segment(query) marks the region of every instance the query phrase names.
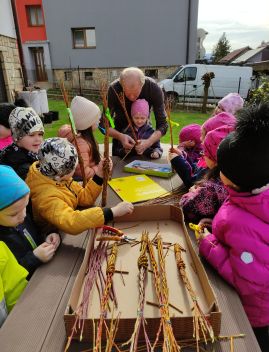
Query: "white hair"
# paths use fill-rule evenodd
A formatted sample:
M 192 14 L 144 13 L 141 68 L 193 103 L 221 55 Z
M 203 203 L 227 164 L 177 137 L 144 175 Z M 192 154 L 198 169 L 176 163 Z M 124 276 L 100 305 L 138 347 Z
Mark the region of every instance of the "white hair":
M 129 82 L 133 80 L 134 79 L 138 79 L 141 83 L 142 87 L 144 85 L 145 81 L 145 76 L 142 70 L 136 67 L 127 67 L 129 68 L 125 68 L 120 74 L 120 75 L 119 79 L 122 86 L 124 82 Z

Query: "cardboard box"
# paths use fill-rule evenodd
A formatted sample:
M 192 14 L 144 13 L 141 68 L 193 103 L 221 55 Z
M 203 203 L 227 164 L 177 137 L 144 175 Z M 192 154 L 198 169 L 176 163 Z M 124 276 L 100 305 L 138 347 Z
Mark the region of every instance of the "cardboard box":
M 215 335 L 220 333 L 221 316 L 215 295 L 209 283 L 207 275 L 194 249 L 190 238 L 184 224 L 181 210 L 171 205 L 154 205 L 152 206 L 136 206 L 133 214 L 121 218 L 114 225 L 126 234 L 139 240 L 143 230 L 148 230 L 152 239 L 159 230 L 164 242 L 178 243 L 187 250 L 183 255 L 188 276 L 198 297 L 199 303 L 203 311 L 211 322 Z M 140 248 L 139 244 L 131 248 L 130 244 L 120 245 L 116 265 L 116 270 L 128 271 L 129 275 L 124 275 L 125 287 L 120 274 L 114 274 L 113 283 L 118 303 L 118 309 L 114 313 L 114 317 L 120 310 L 121 316 L 116 341 L 127 341 L 132 334 L 137 312 L 138 289 L 137 278 L 138 273 L 137 262 Z M 171 247 L 166 256 L 166 271 L 169 289 L 169 302 L 181 310 L 183 314 L 171 308 L 170 315 L 174 333 L 177 340 L 193 338 L 193 331 L 192 302 L 186 289 L 178 273 L 175 260 L 174 253 Z M 64 318 L 67 336 L 70 336 L 75 319 L 74 311 L 80 300 L 84 277 L 87 267 L 88 257 L 94 244 L 91 235 L 84 260 L 75 282 Z M 91 296 L 91 302 L 88 313 L 89 318 L 85 320 L 83 335 L 83 339 L 92 341 L 93 333 L 93 318 L 98 321 L 100 312 L 100 302 L 96 287 Z M 147 332 L 151 340 L 154 341 L 159 325 L 160 319 L 159 308 L 145 304 L 144 316 L 147 322 Z M 148 271 L 148 280 L 146 290 L 146 301 L 157 302 L 152 273 Z M 79 338 L 81 332 L 77 330 L 73 338 Z M 109 323 L 110 313 L 108 312 L 108 325 Z M 143 340 L 143 333 L 139 338 Z
M 135 173 L 144 174 L 161 177 L 165 178 L 169 178 L 173 175 L 173 171 L 171 165 L 169 164 L 165 164 L 155 163 L 148 161 L 139 160 L 135 160 L 130 163 L 124 166 L 123 170 L 126 172 L 130 172 Z

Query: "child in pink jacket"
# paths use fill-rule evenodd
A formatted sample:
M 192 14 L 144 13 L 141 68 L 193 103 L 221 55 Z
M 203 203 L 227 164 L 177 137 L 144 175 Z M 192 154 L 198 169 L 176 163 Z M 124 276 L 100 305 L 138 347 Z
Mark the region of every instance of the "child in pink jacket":
M 101 115 L 101 112 L 98 106 L 93 102 L 85 98 L 80 96 L 75 96 L 72 101 L 70 108 L 73 116 L 76 128 L 78 132 L 77 141 L 78 147 L 82 157 L 84 165 L 84 169 L 86 178 L 88 180 L 94 176 L 96 172 L 98 163 L 100 162 L 100 157 L 98 145 L 93 135 L 93 131 L 97 129 Z M 74 138 L 70 125 L 63 125 L 58 132 L 58 136 L 63 138 L 67 138 L 69 142 L 75 145 Z M 80 165 L 77 165 L 74 176 L 75 180 L 82 180 L 82 173 Z
M 268 327 L 269 323 L 269 166 L 269 103 L 254 107 L 250 107 L 241 111 L 235 131 L 230 134 L 221 142 L 217 154 L 217 158 L 221 179 L 227 187 L 229 195 L 213 220 L 212 227 L 212 233 L 208 232 L 206 228 L 202 231 L 199 246 L 199 251 L 238 292 L 247 315 L 252 326 L 262 351 L 268 351 L 269 345 Z

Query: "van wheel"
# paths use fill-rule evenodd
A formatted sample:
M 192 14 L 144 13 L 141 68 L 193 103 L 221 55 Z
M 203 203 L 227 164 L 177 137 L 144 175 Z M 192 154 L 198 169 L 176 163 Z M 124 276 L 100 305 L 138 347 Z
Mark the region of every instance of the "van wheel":
M 174 107 L 178 101 L 178 95 L 176 93 L 172 92 L 167 92 L 165 95 L 165 100 L 170 102 L 172 108 L 173 107 Z

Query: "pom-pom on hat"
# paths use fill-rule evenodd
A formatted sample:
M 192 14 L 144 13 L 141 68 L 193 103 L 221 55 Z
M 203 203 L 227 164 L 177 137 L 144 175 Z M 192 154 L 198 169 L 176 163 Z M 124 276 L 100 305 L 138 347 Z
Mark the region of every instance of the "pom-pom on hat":
M 207 133 L 203 145 L 204 152 L 204 156 L 208 157 L 208 158 L 216 163 L 217 163 L 217 150 L 222 140 L 230 133 L 235 129 L 231 126 L 226 126 L 224 125 Z
M 16 141 L 24 137 L 25 136 L 37 131 L 44 132 L 44 127 L 41 119 L 37 113 L 32 108 L 16 107 L 10 114 L 9 119 L 9 123 L 13 139 Z
M 243 108 L 244 101 L 238 93 L 230 93 L 227 95 L 218 102 L 218 107 L 222 109 L 224 111 L 230 113 L 234 115 L 237 111 Z
M 44 175 L 56 180 L 59 180 L 63 176 L 67 175 L 73 171 L 77 167 L 78 157 L 75 147 L 64 138 L 58 138 L 56 137 L 47 139 L 42 143 L 38 152 L 38 157 L 40 164 L 40 172 Z
M 257 192 L 252 190 L 259 189 L 269 184 L 269 134 L 269 103 L 263 104 L 256 107 L 249 107 L 241 110 L 236 127 L 236 130 L 227 136 L 220 144 L 217 153 L 217 160 L 220 171 L 231 181 L 240 188 L 240 191 Z
M 179 138 L 180 142 L 185 142 L 191 140 L 195 141 L 196 144 L 200 144 L 201 142 L 201 126 L 197 124 L 190 124 L 182 128 L 179 134 Z
M 131 115 L 132 117 L 138 115 L 149 117 L 149 106 L 148 102 L 144 99 L 137 99 L 136 101 L 132 103 L 131 110 Z
M 7 207 L 11 205 L 22 198 L 30 192 L 30 190 L 26 183 L 23 181 L 11 167 L 4 165 L 0 165 L 0 180 L 1 178 L 0 187 L 0 211 Z
M 210 118 L 205 121 L 202 127 L 205 131 L 207 133 L 212 130 L 217 128 L 223 125 L 231 126 L 234 127 L 236 123 L 237 120 L 236 119 L 232 114 L 224 112 L 222 112 Z
M 9 117 L 10 113 L 17 107 L 13 104 L 9 103 L 1 103 L 0 106 L 0 125 L 1 125 L 9 129 L 10 129 L 9 122 Z
M 99 120 L 101 116 L 101 112 L 98 106 L 93 102 L 83 97 L 79 96 L 75 96 L 72 100 L 70 108 L 72 113 L 76 128 L 78 131 L 85 130 L 89 128 L 99 121 Z

